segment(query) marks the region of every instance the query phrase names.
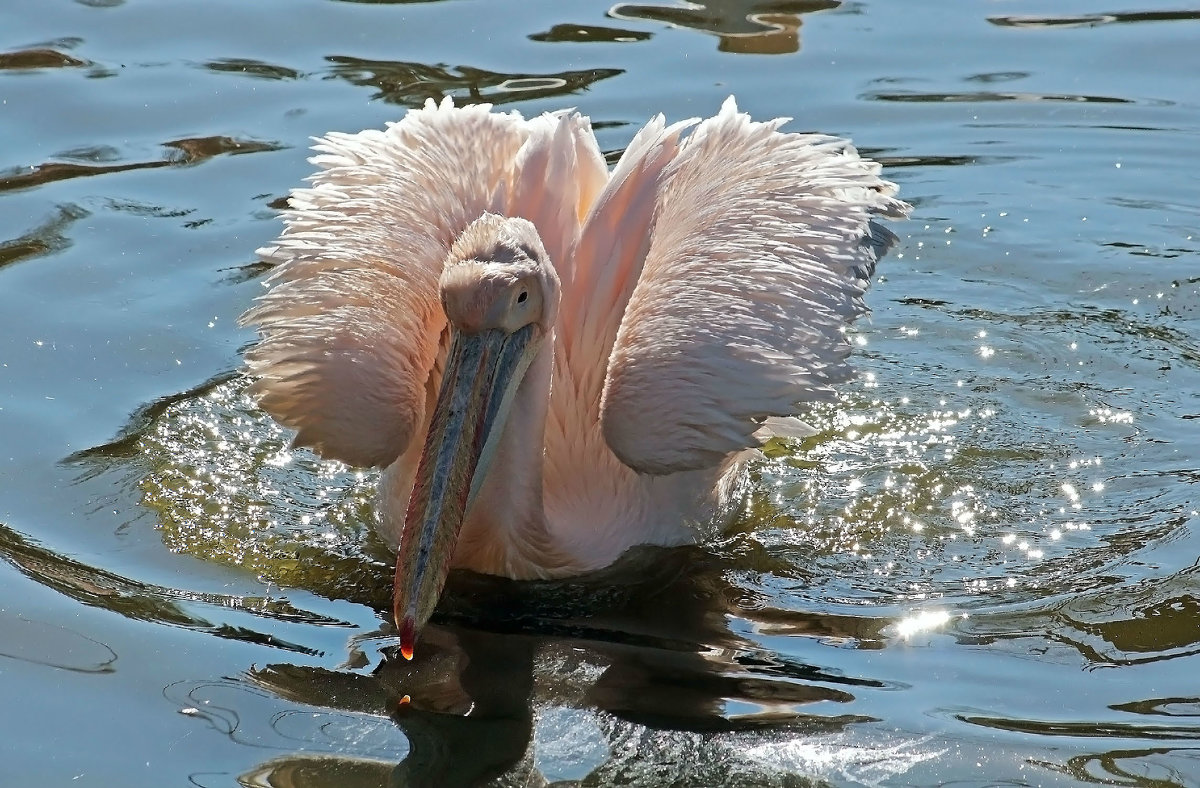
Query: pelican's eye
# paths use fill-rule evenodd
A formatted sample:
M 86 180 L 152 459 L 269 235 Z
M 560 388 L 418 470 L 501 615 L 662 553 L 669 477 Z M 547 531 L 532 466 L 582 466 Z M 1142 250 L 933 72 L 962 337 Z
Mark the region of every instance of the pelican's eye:
M 528 291 L 521 291 L 517 299 L 517 303 L 523 303 L 527 301 L 528 297 Z

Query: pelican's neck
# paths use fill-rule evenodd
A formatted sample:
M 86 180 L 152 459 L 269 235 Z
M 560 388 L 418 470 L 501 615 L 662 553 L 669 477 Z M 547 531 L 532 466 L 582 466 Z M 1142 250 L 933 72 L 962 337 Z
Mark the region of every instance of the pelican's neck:
M 466 516 L 455 550 L 453 565 L 482 572 L 522 578 L 538 577 L 554 574 L 559 562 L 547 526 L 543 504 L 543 465 L 546 421 L 554 352 L 553 335 L 546 338 L 518 387 L 497 446 L 481 486 Z

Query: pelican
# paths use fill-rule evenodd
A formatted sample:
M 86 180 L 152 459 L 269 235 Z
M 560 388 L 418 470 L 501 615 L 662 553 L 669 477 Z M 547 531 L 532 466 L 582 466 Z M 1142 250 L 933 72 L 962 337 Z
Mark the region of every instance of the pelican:
M 877 260 L 897 238 L 871 217 L 903 218 L 909 210 L 876 162 L 862 158 L 848 141 L 831 136 L 780 132 L 787 118 L 755 123 L 729 98 L 714 117 L 667 124 L 660 114 L 640 129 L 610 172 L 587 117 L 571 110 L 532 117 L 431 100 L 383 130 L 328 134 L 316 142 L 310 186 L 292 190 L 281 236 L 258 254 L 273 267 L 267 290 L 241 319 L 258 327 L 261 341 L 245 355 L 257 404 L 295 434 L 294 444 L 354 466 L 380 466 L 378 531 L 397 552 L 393 608 L 403 656 L 409 659 L 452 566 L 520 579 L 561 577 L 607 567 L 631 546 L 690 544 L 729 516 L 743 466 L 765 439 L 803 429 L 795 416 L 849 377 L 846 325 L 866 311 L 863 296 Z

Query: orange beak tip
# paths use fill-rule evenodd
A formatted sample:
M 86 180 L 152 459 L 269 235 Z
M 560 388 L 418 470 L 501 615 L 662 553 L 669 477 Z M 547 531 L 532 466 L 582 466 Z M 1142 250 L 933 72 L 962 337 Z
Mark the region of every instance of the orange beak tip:
M 405 660 L 409 661 L 413 660 L 416 633 L 415 632 L 415 622 L 411 616 L 406 616 L 401 623 L 400 632 L 400 651 Z

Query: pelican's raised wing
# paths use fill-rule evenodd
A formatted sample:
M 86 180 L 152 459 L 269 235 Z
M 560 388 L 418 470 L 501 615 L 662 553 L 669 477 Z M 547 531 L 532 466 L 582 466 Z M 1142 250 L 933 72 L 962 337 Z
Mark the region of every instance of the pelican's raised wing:
M 388 465 L 401 455 L 425 425 L 427 400 L 437 385 L 435 372 L 445 320 L 439 301 L 438 280 L 449 249 L 462 230 L 485 211 L 528 216 L 552 243 L 571 244 L 581 215 L 598 190 L 594 175 L 572 179 L 573 168 L 604 169 L 586 120 L 566 113 L 526 121 L 518 114 L 491 113 L 489 105 L 456 108 L 448 98 L 439 105 L 431 101 L 383 130 L 330 134 L 319 140 L 313 162 L 320 168 L 308 188 L 293 190 L 283 232 L 275 244 L 258 251 L 262 259 L 276 265 L 268 281 L 271 288 L 241 320 L 258 325 L 263 339 L 245 357 L 256 381 L 250 390 L 263 409 L 297 432 L 294 444 L 312 447 L 324 456 L 360 466 Z M 542 191 L 530 196 L 526 183 L 541 178 Z M 565 228 L 553 223 L 569 218 Z
M 556 326 L 559 368 L 552 394 L 560 410 L 584 419 L 567 429 L 575 439 L 588 432 L 586 426 L 597 424 L 605 372 L 603 361 L 609 357 L 621 317 L 636 283 L 654 233 L 655 207 L 666 168 L 678 153 L 680 133 L 697 122 L 695 118 L 667 126 L 661 114 L 650 121 L 633 138 L 585 218 L 580 237 L 571 254 L 572 276 L 563 278 L 560 313 L 566 316 Z
M 729 454 L 758 444 L 755 434 L 768 417 L 794 415 L 800 403 L 829 398 L 831 385 L 848 378 L 846 325 L 866 311 L 862 298 L 877 259 L 896 237 L 870 220 L 873 214 L 902 218 L 910 207 L 893 197 L 897 187 L 881 178 L 879 164 L 862 159 L 847 141 L 827 136 L 780 133 L 781 120 L 754 123 L 728 99 L 717 116 L 702 122 L 685 141 L 664 174 L 651 241 L 643 269 L 624 314 L 608 364 L 601 413 L 603 433 L 612 451 L 627 465 L 644 473 L 659 474 L 714 466 Z

